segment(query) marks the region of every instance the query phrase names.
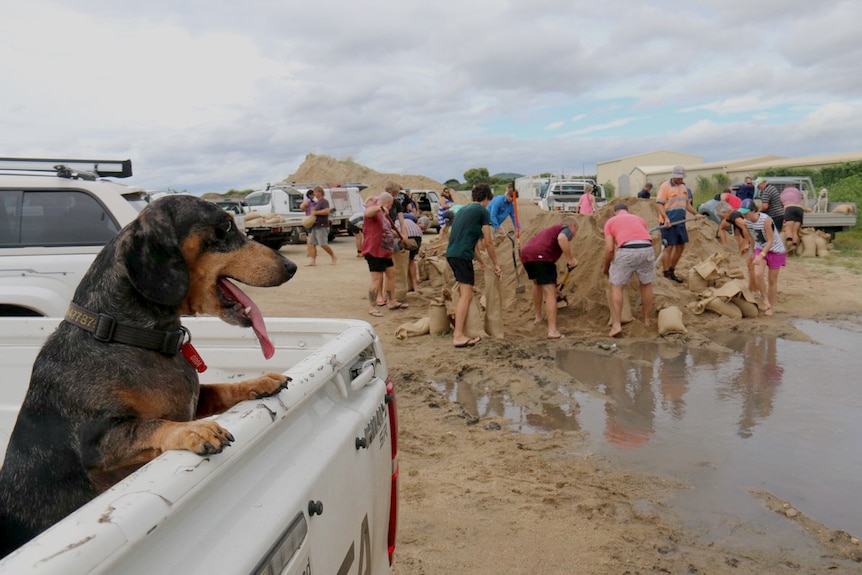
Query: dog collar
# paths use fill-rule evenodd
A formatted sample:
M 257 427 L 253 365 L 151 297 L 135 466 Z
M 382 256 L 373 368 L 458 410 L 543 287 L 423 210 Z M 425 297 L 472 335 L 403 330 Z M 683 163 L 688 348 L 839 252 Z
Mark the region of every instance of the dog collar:
M 188 330 L 184 327 L 174 330 L 160 330 L 137 327 L 118 323 L 113 317 L 102 313 L 96 314 L 72 302 L 69 307 L 64 317 L 64 321 L 93 334 L 94 339 L 105 343 L 116 342 L 157 351 L 165 355 L 172 356 L 179 352 L 189 334 Z

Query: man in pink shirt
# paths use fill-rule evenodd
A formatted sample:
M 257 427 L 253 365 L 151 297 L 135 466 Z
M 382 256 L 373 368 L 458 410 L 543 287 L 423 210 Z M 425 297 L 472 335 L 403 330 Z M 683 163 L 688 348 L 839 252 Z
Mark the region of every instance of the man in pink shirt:
M 626 204 L 619 203 L 614 206 L 614 215 L 605 223 L 604 230 L 605 242 L 604 273 L 609 276 L 611 296 L 611 308 L 612 326 L 608 336 L 617 338 L 622 332 L 621 320 L 623 299 L 623 289 L 630 281 L 632 274 L 637 274 L 640 285 L 644 323 L 649 327 L 652 310 L 653 300 L 652 282 L 656 279 L 656 265 L 652 239 L 644 219 L 629 213 Z

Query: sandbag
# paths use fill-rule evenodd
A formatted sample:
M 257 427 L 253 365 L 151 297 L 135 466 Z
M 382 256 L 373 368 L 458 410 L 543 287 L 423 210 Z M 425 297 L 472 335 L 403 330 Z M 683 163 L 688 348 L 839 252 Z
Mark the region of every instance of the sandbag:
M 818 235 L 815 237 L 816 255 L 818 257 L 825 257 L 829 255 L 829 243 L 827 239 L 822 236 Z
M 492 338 L 499 339 L 504 339 L 503 302 L 502 292 L 500 284 L 500 280 L 494 272 L 494 268 L 486 265 L 484 272 L 485 306 L 484 329 Z
M 718 314 L 733 319 L 742 319 L 742 309 L 730 301 L 718 297 L 714 297 L 706 304 L 705 308 Z
M 691 268 L 688 275 L 688 289 L 694 293 L 698 293 L 708 288 L 709 286 L 709 282 L 701 276 L 695 268 Z
M 817 253 L 816 236 L 810 233 L 802 235 L 800 239 L 803 250 L 801 254 L 800 253 L 801 257 L 816 257 Z
M 309 215 L 302 218 L 302 226 L 307 229 L 311 229 L 315 225 L 316 221 L 316 216 L 312 215 Z
M 421 335 L 425 335 L 430 333 L 430 318 L 424 317 L 410 323 L 403 324 L 397 328 L 395 334 L 397 339 L 404 339 Z
M 623 286 L 622 293 L 623 298 L 621 314 L 621 324 L 626 324 L 632 322 L 634 319 L 631 309 L 627 286 Z M 609 312 L 611 308 L 611 299 L 610 284 L 606 288 L 606 294 Z M 609 315 L 607 326 L 613 326 L 613 319 L 611 315 Z
M 687 330 L 684 325 L 682 318 L 682 312 L 680 308 L 676 306 L 669 306 L 658 311 L 658 330 L 660 335 L 665 335 L 675 333 L 686 334 Z
M 483 315 L 478 296 L 474 292 L 474 296 L 469 307 L 464 329 L 465 335 L 470 338 L 481 337 L 490 337 L 484 330 L 484 324 Z M 460 297 L 460 286 L 456 283 L 451 291 L 453 310 L 453 316 L 454 311 L 457 307 Z
M 432 287 L 439 288 L 451 282 L 447 280 L 447 272 L 451 274 L 451 270 L 446 259 L 438 257 L 427 257 L 420 264 L 427 276 L 429 282 Z
M 759 313 L 759 310 L 756 304 L 749 301 L 740 296 L 736 296 L 731 299 L 731 301 L 734 305 L 739 308 L 743 318 L 749 318 L 758 317 Z
M 848 214 L 855 213 L 854 206 L 850 204 L 843 204 L 835 207 L 831 210 L 831 213 Z
M 394 253 L 392 257 L 394 263 L 395 273 L 395 279 L 394 296 L 397 302 L 405 302 L 409 288 L 409 252 L 405 249 Z
M 451 330 L 451 320 L 444 301 L 440 299 L 431 302 L 429 308 L 429 318 L 430 322 L 429 331 L 430 335 L 437 335 L 449 333 Z

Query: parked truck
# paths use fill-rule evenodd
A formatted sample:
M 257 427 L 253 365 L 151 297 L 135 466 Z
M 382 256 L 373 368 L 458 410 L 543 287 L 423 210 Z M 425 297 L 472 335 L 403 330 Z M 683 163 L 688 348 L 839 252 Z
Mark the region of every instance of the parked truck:
M 278 249 L 288 243 L 296 244 L 304 241 L 306 231 L 302 224 L 302 219 L 306 214 L 299 208 L 306 197 L 306 193 L 318 184 L 312 183 L 271 184 L 264 190 L 253 192 L 247 195 L 245 201 L 250 209 L 245 219 L 246 233 L 254 239 L 274 249 Z M 347 232 L 347 222 L 352 214 L 362 211 L 362 200 L 358 186 L 323 186 L 324 194 L 330 205 L 330 239 L 340 232 Z
M 580 199 L 590 186 L 592 190 L 591 193 L 595 196 L 598 206 L 604 205 L 607 201 L 604 187 L 590 179 L 580 179 L 574 180 L 570 179 L 552 180 L 540 188 L 539 208 L 548 211 L 577 213 Z
M 237 440 L 221 454 L 204 457 L 185 451 L 166 452 L 0 561 L 0 574 L 155 573 L 280 573 L 288 575 L 332 573 L 383 575 L 389 573 L 395 547 L 398 495 L 397 426 L 394 385 L 390 378 L 379 338 L 369 324 L 353 319 L 267 318 L 266 323 L 276 353 L 265 363 L 254 333 L 211 318 L 183 318 L 208 369 L 200 376 L 203 383 L 234 381 L 267 371 L 280 371 L 292 379 L 287 390 L 274 397 L 241 403 L 216 418 Z M 73 160 L 0 158 L 0 275 L 0 353 L 3 384 L 0 388 L 0 454 L 2 458 L 28 385 L 35 356 L 65 313 L 77 285 L 103 245 L 138 214 L 145 193 L 105 178 L 131 176 L 131 161 Z
M 814 207 L 818 199 L 819 191 L 814 186 L 812 179 L 807 176 L 768 176 L 767 183 L 774 186 L 781 192 L 786 186 L 793 186 L 800 190 L 806 203 L 802 227 L 814 228 L 830 234 L 833 238 L 837 232 L 846 231 L 854 227 L 857 222 L 857 205 L 852 202 L 829 202 L 824 211 L 814 211 Z M 760 190 L 755 187 L 755 200 L 759 200 Z M 731 189 L 737 189 L 740 183 L 736 183 Z
M 288 388 L 275 397 L 241 403 L 216 418 L 236 439 L 222 454 L 203 457 L 187 451 L 167 451 L 0 561 L 0 573 L 73 575 L 86 573 L 153 574 L 278 573 L 292 575 L 318 573 L 389 574 L 395 546 L 398 493 L 397 424 L 394 383 L 390 380 L 380 341 L 370 325 L 360 320 L 267 318 L 267 329 L 276 351 L 272 359 L 264 362 L 255 334 L 213 318 L 184 318 L 183 324 L 193 336 L 195 347 L 208 366 L 200 380 L 211 383 L 243 379 L 267 371 L 279 371 L 292 378 Z M 42 344 L 61 320 L 57 318 L 0 318 L 0 356 L 4 385 L 0 387 L 0 449 L 3 453 L 28 385 L 32 364 Z

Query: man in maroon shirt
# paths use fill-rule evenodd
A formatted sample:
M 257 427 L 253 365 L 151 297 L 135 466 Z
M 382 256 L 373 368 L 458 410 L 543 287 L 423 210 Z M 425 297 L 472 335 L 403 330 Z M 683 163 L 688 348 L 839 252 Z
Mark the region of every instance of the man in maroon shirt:
M 556 262 L 562 255 L 566 256 L 568 269 L 572 269 L 579 264 L 571 252 L 571 240 L 575 237 L 578 227 L 574 218 L 568 215 L 560 223 L 541 230 L 521 249 L 521 260 L 525 271 L 533 283 L 532 297 L 536 325 L 542 322 L 542 305 L 543 301 L 548 324 L 548 339 L 558 339 L 563 337 L 556 326 L 557 304 L 556 294 L 557 274 Z

